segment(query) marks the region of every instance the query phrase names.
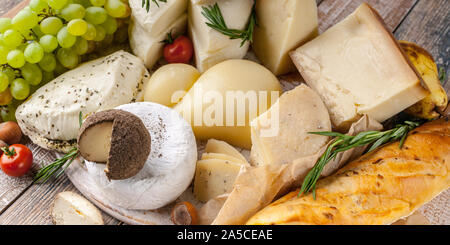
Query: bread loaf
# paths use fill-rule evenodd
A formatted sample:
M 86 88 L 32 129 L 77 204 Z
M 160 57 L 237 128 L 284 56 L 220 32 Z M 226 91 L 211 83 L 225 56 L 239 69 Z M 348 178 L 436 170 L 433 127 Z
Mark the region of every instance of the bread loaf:
M 315 201 L 311 194 L 298 197 L 298 190 L 292 192 L 281 198 L 265 208 L 251 218 L 247 223 L 252 225 L 261 224 L 338 224 L 355 225 L 390 224 L 401 218 L 409 215 L 450 186 L 450 118 L 433 121 L 413 130 L 408 136 L 401 150 L 398 142 L 392 143 L 363 156 L 347 165 L 331 176 L 318 181 Z

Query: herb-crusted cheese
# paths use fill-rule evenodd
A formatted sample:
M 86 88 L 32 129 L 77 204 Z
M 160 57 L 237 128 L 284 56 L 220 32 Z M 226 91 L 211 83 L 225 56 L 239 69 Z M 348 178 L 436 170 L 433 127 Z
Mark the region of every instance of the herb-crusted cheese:
M 366 4 L 362 4 L 357 10 L 345 19 L 318 37 L 291 53 L 292 59 L 309 86 L 319 94 L 329 110 L 333 125 L 341 131 L 346 131 L 352 123 L 358 120 L 363 114 L 367 114 L 377 121 L 382 122 L 421 100 L 427 95 L 427 90 L 421 86 L 421 79 L 415 71 L 392 35 L 386 28 L 381 18 L 376 11 Z
M 149 76 L 147 71 L 140 59 L 124 51 L 119 51 L 108 56 L 81 65 L 77 68 L 67 72 L 40 88 L 25 102 L 17 108 L 16 115 L 17 120 L 25 135 L 29 136 L 32 141 L 42 147 L 62 151 L 67 151 L 76 143 L 79 127 L 79 115 L 81 111 L 84 118 L 94 112 L 113 108 L 119 105 L 142 100 L 142 89 Z

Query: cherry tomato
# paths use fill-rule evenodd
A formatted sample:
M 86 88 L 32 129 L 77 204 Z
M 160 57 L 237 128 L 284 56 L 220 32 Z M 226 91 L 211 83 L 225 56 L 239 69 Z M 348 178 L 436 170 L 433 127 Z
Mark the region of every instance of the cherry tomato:
M 173 39 L 172 41 L 169 34 L 169 37 L 164 48 L 164 57 L 168 63 L 189 63 L 190 59 L 192 58 L 193 52 L 193 45 L 191 41 L 188 37 L 182 35 L 177 38 L 173 41 Z
M 24 145 L 20 144 L 14 144 L 6 148 L 1 149 L 4 151 L 0 158 L 0 166 L 4 173 L 10 176 L 15 177 L 19 177 L 23 175 L 28 172 L 31 167 L 33 162 L 33 158 L 31 150 Z

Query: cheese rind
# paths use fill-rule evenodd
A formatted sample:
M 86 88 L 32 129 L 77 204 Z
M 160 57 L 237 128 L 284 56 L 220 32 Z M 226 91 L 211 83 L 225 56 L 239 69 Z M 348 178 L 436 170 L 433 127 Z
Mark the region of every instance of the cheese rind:
M 246 42 L 241 46 L 242 39 L 232 39 L 211 28 L 206 25 L 207 19 L 202 15 L 203 7 L 207 7 L 218 4 L 228 28 L 237 29 L 241 30 L 245 28 L 248 22 L 251 12 L 253 4 L 253 0 L 212 0 L 208 1 L 190 1 L 188 8 L 189 22 L 188 28 L 189 34 L 194 45 L 195 59 L 196 65 L 200 72 L 204 72 L 211 67 L 223 61 L 230 59 L 239 59 L 245 57 L 250 44 Z
M 280 0 L 276 1 L 256 0 L 256 11 L 258 19 L 258 25 L 254 31 L 254 35 L 253 50 L 262 63 L 272 71 L 275 75 L 279 75 L 295 71 L 295 67 L 290 58 L 288 53 L 314 38 L 318 35 L 318 17 L 316 0 Z
M 305 85 L 300 85 L 294 89 L 283 94 L 276 103 L 269 110 L 252 121 L 251 126 L 252 147 L 251 154 L 251 163 L 254 165 L 264 165 L 273 164 L 278 165 L 291 163 L 297 159 L 315 154 L 328 143 L 328 137 L 309 134 L 309 132 L 327 131 L 331 131 L 331 124 L 327 110 L 320 98 L 314 91 Z M 263 132 L 270 127 L 279 129 L 276 135 L 268 137 Z M 278 120 L 272 120 L 270 119 L 278 114 Z M 266 121 L 278 123 L 277 125 L 269 124 Z
M 421 84 L 421 78 L 416 72 L 391 34 L 385 27 L 377 12 L 366 4 L 362 4 L 358 9 L 344 20 L 328 30 L 320 36 L 292 52 L 291 56 L 298 69 L 308 84 L 312 88 L 319 94 L 329 110 L 334 127 L 342 131 L 346 131 L 352 123 L 359 119 L 363 114 L 367 114 L 379 122 L 384 121 L 424 98 L 428 92 Z

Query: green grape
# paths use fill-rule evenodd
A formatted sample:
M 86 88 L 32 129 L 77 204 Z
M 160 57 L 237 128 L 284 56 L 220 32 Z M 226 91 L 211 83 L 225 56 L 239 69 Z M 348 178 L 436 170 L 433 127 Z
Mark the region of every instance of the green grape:
M 101 41 L 105 38 L 106 34 L 106 32 L 104 28 L 102 26 L 98 25 L 97 27 L 96 25 L 96 37 L 92 40 L 97 41 Z
M 27 30 L 32 28 L 36 25 L 38 24 L 39 19 L 37 15 L 37 14 L 30 10 L 23 9 L 12 18 L 11 23 L 13 26 L 15 30 Z
M 8 80 L 11 81 L 13 81 L 16 77 L 15 71 L 10 67 L 4 67 L 2 70 L 2 72 L 8 76 Z
M 90 23 L 87 23 L 87 29 L 86 33 L 82 36 L 83 38 L 89 41 L 89 40 L 93 40 L 96 36 L 96 29 L 94 25 Z
M 26 41 L 30 41 L 35 39 L 35 37 L 33 33 L 30 29 L 26 29 L 28 30 L 20 30 L 19 32 Z
M 14 80 L 13 80 L 10 87 L 12 97 L 18 100 L 23 100 L 27 98 L 30 92 L 30 87 L 29 83 L 22 78 L 18 78 Z
M 79 55 L 81 55 L 85 54 L 88 50 L 89 47 L 88 42 L 86 39 L 79 37 L 73 48 L 75 52 Z
M 59 45 L 63 48 L 69 48 L 73 46 L 75 44 L 76 40 L 76 36 L 71 35 L 68 31 L 67 28 L 68 27 L 64 27 L 58 32 L 57 37 L 57 38 Z
M 41 37 L 39 42 L 42 47 L 43 48 L 45 52 L 49 53 L 54 51 L 58 46 L 58 41 L 56 37 L 52 35 L 45 35 Z
M 75 3 L 79 4 L 86 8 L 91 7 L 89 6 L 93 6 L 92 5 L 89 0 L 72 0 L 74 4 Z
M 6 90 L 8 88 L 9 84 L 9 79 L 7 74 L 3 72 L 0 72 L 0 92 L 2 92 Z
M 70 21 L 67 26 L 67 29 L 69 33 L 75 36 L 81 36 L 85 34 L 87 30 L 87 23 L 85 20 L 81 19 L 74 19 Z
M 60 15 L 67 21 L 69 21 L 75 19 L 82 19 L 85 15 L 85 9 L 82 5 L 78 4 L 68 4 L 67 6 L 62 9 Z
M 108 15 L 107 11 L 103 8 L 99 7 L 90 7 L 86 9 L 86 11 L 85 20 L 92 24 L 97 25 L 101 24 L 107 20 Z
M 107 20 L 102 24 L 100 25 L 104 28 L 106 32 L 106 34 L 114 34 L 112 33 L 116 32 L 118 25 L 117 27 L 117 22 L 115 18 L 108 16 Z
M 90 3 L 94 6 L 100 7 L 105 5 L 106 1 L 107 0 L 90 0 Z
M 43 74 L 42 83 L 39 85 L 43 85 L 53 80 L 55 77 L 53 72 L 48 72 L 44 71 Z
M 121 1 L 119 0 L 107 0 L 107 1 L 104 7 L 106 11 L 107 11 L 109 15 L 115 18 L 122 18 L 127 16 L 127 5 Z
M 48 5 L 46 1 L 44 0 L 31 0 L 29 4 L 30 9 L 37 13 L 46 13 L 48 8 Z
M 44 55 L 44 50 L 38 42 L 32 42 L 25 48 L 24 55 L 26 61 L 33 64 L 37 63 L 42 60 L 42 59 Z
M 66 6 L 68 2 L 68 0 L 47 0 L 48 5 L 52 8 L 56 10 L 59 10 Z
M 24 40 L 22 36 L 18 31 L 11 29 L 7 30 L 3 33 L 3 44 L 10 48 L 15 48 L 19 46 Z
M 31 29 L 31 31 L 38 37 L 36 38 L 40 38 L 45 35 L 41 30 L 39 25 L 36 26 Z
M 22 51 L 17 49 L 14 49 L 9 52 L 7 56 L 7 60 L 9 65 L 14 68 L 18 68 L 22 67 L 25 63 L 25 59 L 24 55 Z
M 45 53 L 44 57 L 43 58 L 39 63 L 40 68 L 44 71 L 47 72 L 53 72 L 51 71 L 55 70 L 57 61 L 53 53 Z
M 38 65 L 34 64 L 26 63 L 21 69 L 21 73 L 23 77 L 29 84 L 34 85 L 38 85 L 42 80 L 42 72 Z
M 68 70 L 67 68 L 66 68 L 57 60 L 56 66 L 54 72 L 55 75 L 58 76 L 62 74 Z
M 79 57 L 75 51 L 72 49 L 62 48 L 57 51 L 57 55 L 56 55 L 58 60 L 65 68 L 72 69 L 76 67 L 78 65 L 79 61 Z
M 63 27 L 63 23 L 61 19 L 57 17 L 48 17 L 44 19 L 43 19 L 40 24 L 40 28 L 43 33 L 46 34 L 56 35 L 61 28 Z
M 6 30 L 10 29 L 12 25 L 11 24 L 11 19 L 9 18 L 0 18 L 0 33 L 4 33 Z
M 11 121 L 16 121 L 15 115 L 16 109 L 16 108 L 10 105 L 9 104 L 6 108 L 4 107 L 2 108 L 0 113 L 1 115 L 1 117 L 4 122 Z
M 0 65 L 6 64 L 7 62 L 7 56 L 10 50 L 6 47 L 2 45 L 0 45 Z

